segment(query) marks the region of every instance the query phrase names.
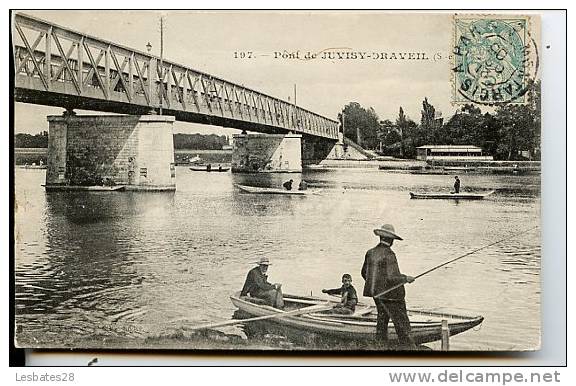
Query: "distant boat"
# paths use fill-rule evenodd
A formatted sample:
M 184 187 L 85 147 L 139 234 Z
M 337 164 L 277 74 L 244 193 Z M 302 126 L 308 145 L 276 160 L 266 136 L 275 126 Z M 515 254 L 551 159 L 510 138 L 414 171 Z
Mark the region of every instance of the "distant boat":
M 47 165 L 38 165 L 32 164 L 34 165 L 29 165 L 25 164 L 27 165 L 15 165 L 19 168 L 28 169 L 47 169 Z
M 177 161 L 174 163 L 178 166 L 186 166 L 192 164 L 194 164 L 201 161 L 201 159 L 199 155 L 197 155 L 193 157 L 188 159 L 189 158 L 185 158 L 181 161 Z
M 215 172 L 226 172 L 230 170 L 230 167 L 226 166 L 222 166 L 204 165 L 195 165 L 188 168 L 193 171 Z
M 295 195 L 306 195 L 314 192 L 307 190 L 288 190 L 281 188 L 273 188 L 259 187 L 242 185 L 236 184 L 237 187 L 241 190 L 248 193 L 261 194 L 272 194 Z
M 494 193 L 494 189 L 490 191 L 485 193 L 444 193 L 440 192 L 434 193 L 419 193 L 409 192 L 411 198 L 414 199 L 462 199 L 477 200 L 482 199 L 491 194 Z
M 450 174 L 446 171 L 441 169 L 422 169 L 418 170 L 410 170 L 409 173 L 412 174 L 418 174 L 437 175 L 445 175 Z
M 451 167 L 444 167 L 443 169 L 448 172 L 455 172 L 457 171 L 462 172 L 475 171 L 476 169 L 475 167 L 461 166 L 453 166 Z

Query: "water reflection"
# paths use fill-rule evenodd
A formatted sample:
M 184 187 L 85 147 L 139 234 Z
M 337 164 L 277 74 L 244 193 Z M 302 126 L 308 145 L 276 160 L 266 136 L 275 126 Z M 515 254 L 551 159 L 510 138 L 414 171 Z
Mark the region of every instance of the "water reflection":
M 100 346 L 105 340 L 123 348 L 136 343 L 162 346 L 164 337 L 177 345 L 193 344 L 185 340 L 187 326 L 229 319 L 234 310 L 228 296 L 241 288 L 246 274 L 260 256 L 268 256 L 273 262 L 270 272 L 271 281 L 281 282 L 288 293 L 301 294 L 318 293 L 338 282 L 343 272 L 350 272 L 360 294 L 363 282 L 359 274 L 365 251 L 377 243 L 371 229 L 384 223 L 393 223 L 405 240 L 394 245 L 403 272 L 415 274 L 539 222 L 540 212 L 539 194 L 533 194 L 533 186 L 539 186 L 539 178 L 523 176 L 466 176 L 462 183 L 469 189 L 503 189 L 483 201 L 410 200 L 408 191 L 450 189 L 452 177 L 387 173 L 376 170 L 305 171 L 301 174 L 263 174 L 197 173 L 178 167 L 176 193 L 46 192 L 42 189 L 43 174 L 22 169 L 16 171 L 16 194 L 19 199 L 15 220 L 16 234 L 16 296 L 18 339 L 23 345 L 62 347 Z M 419 279 L 407 288 L 409 307 L 485 315 L 482 331 L 463 334 L 450 342 L 456 350 L 531 348 L 539 341 L 539 320 L 540 295 L 539 274 L 541 252 L 538 231 L 504 242 Z M 320 190 L 320 194 L 301 197 L 241 193 L 233 184 L 277 187 L 288 178 L 306 180 L 310 186 Z M 233 326 L 225 330 L 227 334 L 243 336 L 242 329 Z M 273 339 L 256 343 L 275 348 L 281 344 Z M 508 189 L 520 189 L 521 199 Z

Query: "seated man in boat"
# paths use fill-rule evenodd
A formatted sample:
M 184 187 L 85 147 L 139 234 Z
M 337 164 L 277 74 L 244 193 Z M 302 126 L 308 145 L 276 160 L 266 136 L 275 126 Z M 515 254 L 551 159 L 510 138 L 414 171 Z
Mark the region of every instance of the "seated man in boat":
M 290 180 L 283 183 L 283 186 L 286 190 L 290 191 L 292 188 L 293 179 L 290 179 Z
M 352 285 L 352 279 L 351 275 L 346 273 L 342 277 L 342 286 L 338 288 L 332 289 L 322 289 L 322 293 L 325 293 L 331 295 L 341 295 L 341 302 L 335 307 L 331 310 L 331 313 L 341 314 L 346 315 L 350 315 L 354 313 L 357 302 L 358 304 L 358 299 L 357 294 L 355 289 Z
M 455 176 L 454 189 L 454 193 L 459 193 L 460 189 L 460 181 L 458 176 Z
M 303 180 L 301 180 L 299 184 L 298 190 L 302 191 L 307 190 L 308 186 L 306 182 Z
M 380 228 L 374 229 L 374 233 L 381 239 L 378 245 L 367 251 L 361 273 L 365 283 L 363 295 L 367 297 L 372 297 L 377 308 L 377 316 L 376 335 L 382 343 L 387 344 L 388 340 L 388 322 L 392 319 L 401 348 L 413 349 L 415 345 L 411 336 L 411 327 L 406 308 L 404 284 L 413 282 L 415 278 L 401 273 L 395 253 L 390 249 L 394 241 L 403 239 L 395 233 L 394 227 L 390 224 L 385 224 Z
M 245 296 L 250 295 L 250 296 L 264 301 L 265 304 L 275 307 L 280 309 L 284 307 L 283 295 L 281 289 L 281 284 L 272 284 L 267 281 L 267 271 L 270 264 L 268 257 L 261 257 L 258 262 L 255 262 L 258 266 L 250 270 L 247 276 L 240 295 Z

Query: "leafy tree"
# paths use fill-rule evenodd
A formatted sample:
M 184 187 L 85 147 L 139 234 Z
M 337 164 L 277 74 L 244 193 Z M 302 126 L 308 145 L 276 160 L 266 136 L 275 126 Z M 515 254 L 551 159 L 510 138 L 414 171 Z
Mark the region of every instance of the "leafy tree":
M 380 128 L 378 115 L 372 107 L 364 108 L 357 102 L 352 102 L 344 107 L 343 114 L 343 118 L 344 136 L 356 142 L 361 146 L 365 148 L 376 149 L 379 145 L 378 133 Z
M 14 138 L 14 148 L 48 148 L 48 131 L 43 131 L 38 134 L 34 135 L 29 134 L 21 133 L 16 134 Z
M 211 150 L 218 150 L 222 149 L 222 146 L 228 144 L 228 138 L 224 135 L 219 136 L 214 134 L 205 135 L 201 134 L 185 134 L 179 133 L 174 135 L 174 148 L 177 149 Z
M 435 108 L 428 101 L 425 97 L 422 105 L 420 129 L 418 135 L 419 138 L 415 141 L 418 146 L 434 142 L 434 140 L 437 122 L 435 117 L 436 113 Z
M 531 159 L 540 159 L 541 119 L 541 100 L 540 81 L 531 84 L 526 96 L 528 102 L 524 104 L 509 104 L 503 105 L 497 108 L 494 118 L 498 129 L 499 139 L 495 156 L 498 159 L 515 160 L 524 158 L 518 153 L 521 151 L 529 151 Z
M 416 152 L 414 144 L 414 137 L 416 133 L 417 128 L 417 124 L 412 120 L 406 116 L 402 107 L 399 107 L 399 115 L 396 121 L 396 126 L 400 135 L 400 156 L 403 157 L 410 158 L 411 156 L 415 156 Z
M 479 145 L 483 143 L 482 132 L 484 118 L 483 117 L 480 109 L 472 104 L 465 104 L 446 124 L 443 131 L 446 136 L 443 142 L 439 143 L 446 144 L 469 145 Z

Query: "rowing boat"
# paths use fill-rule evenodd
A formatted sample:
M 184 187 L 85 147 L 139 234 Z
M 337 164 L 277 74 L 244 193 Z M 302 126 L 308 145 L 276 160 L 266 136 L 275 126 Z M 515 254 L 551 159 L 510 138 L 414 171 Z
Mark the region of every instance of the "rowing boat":
M 277 317 L 264 321 L 245 323 L 244 330 L 247 335 L 271 334 L 282 335 L 292 340 L 306 343 L 315 347 L 322 347 L 328 345 L 351 346 L 355 348 L 375 349 L 376 335 L 376 319 L 377 313 L 374 306 L 369 306 L 359 303 L 355 315 L 341 315 L 322 312 L 295 316 Z M 417 345 L 442 340 L 442 321 L 447 320 L 450 335 L 459 334 L 481 324 L 484 318 L 480 316 L 465 316 L 445 313 L 411 310 L 407 310 L 411 325 L 411 335 Z M 265 305 L 255 303 L 249 297 L 243 296 L 238 292 L 230 297 L 233 304 L 238 308 L 235 317 L 240 319 L 281 313 L 314 305 L 326 304 L 327 300 L 315 297 L 284 295 L 285 309 L 281 310 Z M 393 346 L 398 343 L 396 333 L 393 325 L 390 321 L 388 328 L 389 345 Z M 337 305 L 338 301 L 329 301 Z
M 459 199 L 478 200 L 483 199 L 494 192 L 493 190 L 485 193 L 444 193 L 440 192 L 434 193 L 418 193 L 410 192 L 410 197 L 413 199 Z
M 237 187 L 241 190 L 248 193 L 259 194 L 272 194 L 295 195 L 305 195 L 310 193 L 313 191 L 307 190 L 289 190 L 277 188 L 273 188 L 261 187 L 251 186 L 236 184 Z
M 219 166 L 221 167 L 211 166 L 209 169 L 208 165 L 195 165 L 188 168 L 193 171 L 215 172 L 226 172 L 230 170 L 230 167 L 225 167 Z
M 127 188 L 123 185 L 105 186 L 87 186 L 65 185 L 59 185 L 55 184 L 53 185 L 47 184 L 49 185 L 42 185 L 46 191 L 85 191 L 98 192 L 119 191 L 123 191 Z

